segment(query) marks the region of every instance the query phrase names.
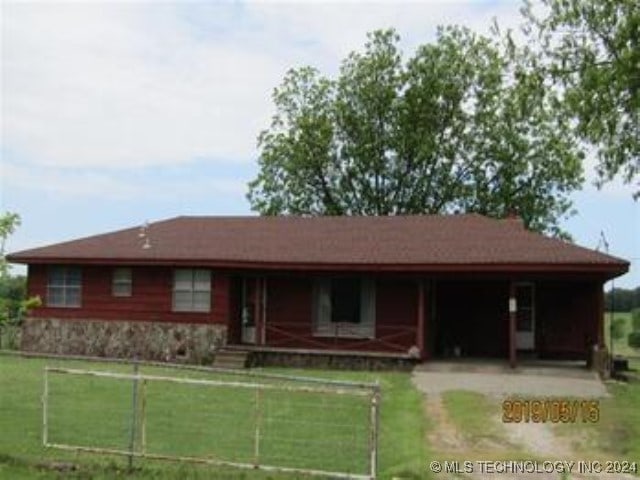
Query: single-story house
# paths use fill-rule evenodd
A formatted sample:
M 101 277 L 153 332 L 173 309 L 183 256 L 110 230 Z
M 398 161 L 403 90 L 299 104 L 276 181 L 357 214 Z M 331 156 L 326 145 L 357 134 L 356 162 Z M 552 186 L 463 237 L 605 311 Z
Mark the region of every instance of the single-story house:
M 526 230 L 520 218 L 492 219 L 477 214 L 368 217 L 180 217 L 128 229 L 14 253 L 8 257 L 9 262 L 28 264 L 28 294 L 41 296 L 42 306 L 32 311 L 23 328 L 22 348 L 46 352 L 173 359 L 182 356 L 201 361 L 223 346 L 241 346 L 262 351 L 362 355 L 428 359 L 456 356 L 505 358 L 514 365 L 520 354 L 542 358 L 586 359 L 594 345 L 603 345 L 603 283 L 628 271 L 627 261 Z

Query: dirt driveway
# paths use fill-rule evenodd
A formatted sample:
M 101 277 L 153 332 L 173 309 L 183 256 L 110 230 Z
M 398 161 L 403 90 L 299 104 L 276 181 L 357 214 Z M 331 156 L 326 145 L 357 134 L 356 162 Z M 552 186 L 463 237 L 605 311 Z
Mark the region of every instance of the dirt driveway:
M 585 451 L 585 445 L 590 445 L 590 439 L 585 437 L 585 430 L 576 430 L 564 424 L 524 422 L 518 423 L 503 423 L 501 404 L 508 397 L 541 398 L 601 399 L 609 396 L 604 385 L 595 374 L 586 371 L 578 372 L 559 369 L 554 371 L 520 371 L 516 373 L 505 371 L 492 371 L 491 367 L 483 371 L 425 371 L 418 366 L 411 375 L 414 385 L 425 394 L 424 408 L 430 426 L 426 440 L 434 457 L 441 460 L 451 459 L 465 461 L 519 459 L 529 459 L 556 461 L 577 461 L 590 460 Z M 477 412 L 486 414 L 486 429 L 492 435 L 471 434 L 447 406 L 446 397 L 452 392 L 462 391 L 478 393 Z M 517 480 L 622 480 L 638 478 L 631 475 L 586 474 L 573 471 L 568 476 L 558 473 L 524 473 L 517 476 Z M 490 475 L 475 471 L 471 473 L 456 473 L 457 478 L 473 480 L 512 480 L 515 476 L 507 474 Z M 444 473 L 432 475 L 437 480 L 448 478 Z M 597 459 L 607 459 L 606 455 L 598 455 Z

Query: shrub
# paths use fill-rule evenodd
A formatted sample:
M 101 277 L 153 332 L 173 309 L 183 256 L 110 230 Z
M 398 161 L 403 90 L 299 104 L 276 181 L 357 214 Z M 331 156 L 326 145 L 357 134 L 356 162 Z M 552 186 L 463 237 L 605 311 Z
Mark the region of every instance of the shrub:
M 628 336 L 628 344 L 630 347 L 640 349 L 640 330 L 638 330 L 631 332 Z
M 632 330 L 635 331 L 640 331 L 640 308 L 636 308 L 631 311 L 632 323 Z
M 611 336 L 614 340 L 618 340 L 622 339 L 624 335 L 625 325 L 625 319 L 621 317 L 614 317 L 611 324 Z

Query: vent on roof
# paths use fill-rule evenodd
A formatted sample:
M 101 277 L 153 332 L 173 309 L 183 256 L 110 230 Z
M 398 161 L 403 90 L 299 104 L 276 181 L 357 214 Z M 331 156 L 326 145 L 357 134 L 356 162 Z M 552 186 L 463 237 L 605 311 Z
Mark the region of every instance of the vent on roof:
M 151 248 L 151 244 L 149 236 L 149 223 L 150 222 L 146 221 L 141 225 L 138 235 L 139 238 L 144 239 L 143 246 L 142 244 L 142 249 L 146 250 Z

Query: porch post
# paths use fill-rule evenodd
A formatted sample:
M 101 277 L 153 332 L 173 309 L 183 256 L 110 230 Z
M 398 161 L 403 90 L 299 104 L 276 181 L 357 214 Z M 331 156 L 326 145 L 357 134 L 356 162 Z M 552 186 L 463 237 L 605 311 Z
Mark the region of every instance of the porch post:
M 424 337 L 425 329 L 425 313 L 424 302 L 425 298 L 424 289 L 424 281 L 419 279 L 418 286 L 418 292 L 417 299 L 418 303 L 417 314 L 417 323 L 416 344 L 419 351 L 420 359 L 424 359 L 426 357 Z
M 596 292 L 595 291 L 597 305 L 596 310 L 597 319 L 596 323 L 597 327 L 597 337 L 595 340 L 599 348 L 605 347 L 604 334 L 604 322 L 605 312 L 604 289 L 604 283 L 596 282 L 595 286 Z M 591 348 L 592 344 L 587 347 Z
M 254 284 L 254 318 L 255 338 L 255 342 L 257 345 L 261 344 L 261 331 L 262 327 L 261 314 L 260 302 L 261 298 L 261 286 L 260 277 L 255 277 Z
M 516 368 L 516 316 L 517 312 L 516 291 L 514 280 L 510 280 L 509 287 L 509 299 L 508 303 L 509 321 L 509 358 L 510 368 Z
M 262 309 L 261 330 L 260 344 L 265 346 L 266 342 L 266 331 L 267 325 L 266 327 L 267 318 L 266 314 L 267 310 L 267 277 L 262 277 L 262 301 L 261 305 Z

